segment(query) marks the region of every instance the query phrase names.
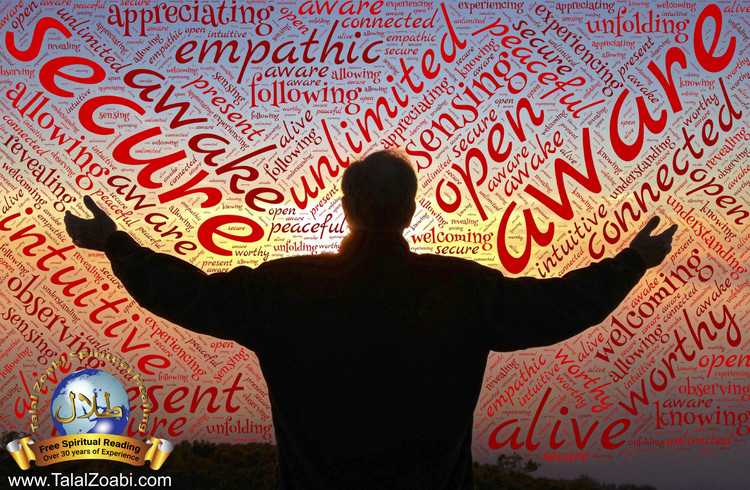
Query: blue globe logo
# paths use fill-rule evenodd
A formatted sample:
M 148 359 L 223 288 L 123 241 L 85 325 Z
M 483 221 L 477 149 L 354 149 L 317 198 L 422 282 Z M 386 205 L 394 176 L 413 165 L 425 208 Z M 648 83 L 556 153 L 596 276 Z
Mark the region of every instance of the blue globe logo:
M 129 403 L 127 393 L 119 380 L 107 372 L 97 369 L 83 369 L 74 372 L 64 378 L 56 388 L 52 396 L 50 408 L 53 425 L 61 435 L 69 435 L 91 433 L 119 435 L 123 433 L 127 425 L 129 414 Z

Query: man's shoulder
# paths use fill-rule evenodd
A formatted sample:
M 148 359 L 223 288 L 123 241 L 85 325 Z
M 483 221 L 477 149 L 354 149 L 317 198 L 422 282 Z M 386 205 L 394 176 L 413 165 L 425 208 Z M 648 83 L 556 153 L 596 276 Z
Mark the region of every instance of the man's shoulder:
M 299 271 L 313 269 L 328 269 L 336 266 L 338 255 L 330 253 L 323 253 L 314 255 L 303 255 L 283 257 L 267 261 L 260 265 L 257 269 L 269 272 Z
M 334 272 L 347 269 L 351 262 L 351 257 L 345 257 L 338 254 L 327 253 L 312 255 L 303 255 L 280 258 L 265 262 L 259 266 L 258 270 L 273 276 L 300 275 L 314 275 L 318 273 Z M 491 274 L 499 274 L 498 271 L 474 261 L 465 258 L 427 253 L 423 254 L 408 253 L 407 267 L 412 273 L 434 275 L 452 275 L 473 276 Z
M 458 257 L 441 255 L 428 253 L 422 254 L 417 254 L 411 253 L 412 257 L 415 262 L 419 266 L 430 270 L 452 272 L 464 272 L 470 274 L 477 274 L 492 271 L 492 269 L 477 262 L 469 259 Z

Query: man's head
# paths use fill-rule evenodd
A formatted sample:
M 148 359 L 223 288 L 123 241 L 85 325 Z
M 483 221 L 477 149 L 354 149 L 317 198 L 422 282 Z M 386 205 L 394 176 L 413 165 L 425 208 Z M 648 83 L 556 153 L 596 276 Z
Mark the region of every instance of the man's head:
M 401 231 L 409 225 L 415 210 L 415 199 L 417 188 L 417 180 L 416 175 L 409 161 L 399 153 L 391 151 L 378 151 L 361 160 L 351 163 L 344 173 L 342 180 L 343 199 L 342 203 L 348 224 L 353 229 L 363 229 L 381 231 Z

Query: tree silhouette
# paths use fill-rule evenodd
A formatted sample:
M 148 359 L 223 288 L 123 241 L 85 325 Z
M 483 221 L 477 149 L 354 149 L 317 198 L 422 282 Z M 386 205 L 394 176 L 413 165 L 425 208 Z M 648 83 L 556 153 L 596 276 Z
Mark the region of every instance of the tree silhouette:
M 172 476 L 172 488 L 231 490 L 242 488 L 253 490 L 276 490 L 278 468 L 275 445 L 254 443 L 242 444 L 214 443 L 203 441 L 184 441 L 177 444 L 165 465 L 158 473 Z M 539 464 L 531 460 L 525 460 L 516 453 L 509 455 L 500 455 L 495 465 L 474 463 L 475 490 L 656 490 L 649 486 L 603 484 L 585 476 L 570 480 L 536 478 L 530 475 L 539 468 Z M 143 474 L 150 475 L 156 474 L 146 467 L 134 467 L 121 463 L 96 460 L 83 460 L 66 462 L 43 468 L 33 467 L 23 474 L 48 474 L 52 471 L 66 473 L 96 472 L 103 474 L 132 473 L 134 479 Z M 18 475 L 22 473 L 4 449 L 0 455 L 0 481 L 4 486 L 8 475 Z M 5 432 L 0 435 L 3 445 L 20 435 L 14 432 Z

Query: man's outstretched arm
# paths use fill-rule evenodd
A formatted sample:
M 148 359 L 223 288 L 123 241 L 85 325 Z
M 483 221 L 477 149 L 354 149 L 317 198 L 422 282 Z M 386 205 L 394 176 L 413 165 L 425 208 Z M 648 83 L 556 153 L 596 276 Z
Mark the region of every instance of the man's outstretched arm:
M 109 260 L 114 273 L 139 305 L 159 316 L 198 333 L 243 341 L 245 336 L 243 327 L 249 324 L 247 303 L 254 297 L 251 284 L 252 268 L 239 267 L 225 273 L 207 274 L 191 264 L 169 255 L 155 252 L 140 245 L 126 233 L 116 230 L 116 224 L 93 201 L 90 197 L 86 196 L 83 202 L 94 215 L 93 219 L 80 218 L 68 212 L 65 216 L 66 229 L 75 244 L 80 247 L 104 252 Z
M 490 329 L 490 342 L 492 350 L 509 351 L 553 344 L 574 336 L 587 328 L 602 322 L 622 301 L 641 278 L 647 269 L 660 264 L 669 252 L 676 225 L 657 235 L 651 235 L 658 225 L 660 219 L 656 217 L 647 223 L 627 248 L 614 257 L 602 260 L 587 267 L 570 272 L 559 278 L 541 279 L 529 277 L 494 279 L 499 298 L 493 301 L 493 319 Z

